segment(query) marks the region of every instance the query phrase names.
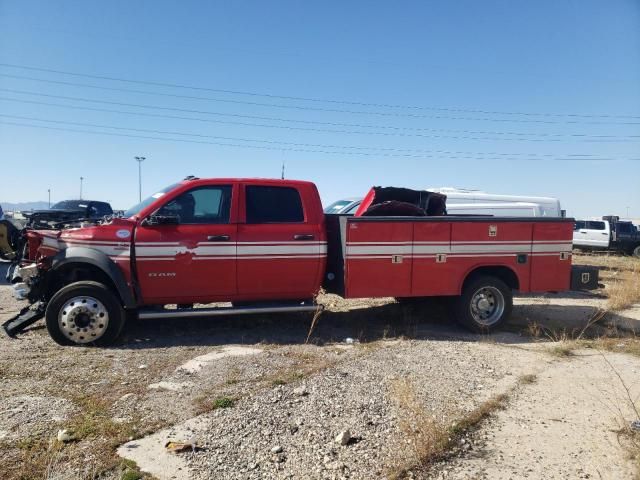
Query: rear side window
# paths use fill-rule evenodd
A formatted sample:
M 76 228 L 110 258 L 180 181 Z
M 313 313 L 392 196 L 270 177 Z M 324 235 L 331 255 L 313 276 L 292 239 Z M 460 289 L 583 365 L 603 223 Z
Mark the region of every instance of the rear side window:
M 304 216 L 302 204 L 298 190 L 290 187 L 254 186 L 246 186 L 246 221 L 251 224 L 266 223 L 299 223 L 304 222 Z
M 586 227 L 586 222 L 584 221 L 576 221 L 574 225 L 574 230 L 585 229 Z
M 588 220 L 586 229 L 599 230 L 605 230 L 605 223 L 601 221 L 589 221 Z

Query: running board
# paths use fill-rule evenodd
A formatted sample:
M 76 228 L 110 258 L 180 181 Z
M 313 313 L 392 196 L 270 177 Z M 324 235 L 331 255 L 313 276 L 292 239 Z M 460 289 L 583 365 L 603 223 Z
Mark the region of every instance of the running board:
M 323 309 L 321 305 L 294 305 L 290 306 L 246 307 L 230 307 L 208 308 L 185 309 L 167 310 L 140 310 L 138 313 L 138 319 L 159 319 L 170 318 L 193 317 L 221 316 L 230 315 L 263 314 L 282 313 L 312 312 Z

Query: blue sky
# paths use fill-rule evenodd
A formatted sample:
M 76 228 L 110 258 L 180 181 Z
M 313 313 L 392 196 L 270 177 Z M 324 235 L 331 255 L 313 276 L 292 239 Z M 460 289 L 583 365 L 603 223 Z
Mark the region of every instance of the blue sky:
M 615 213 L 640 217 L 640 160 L 640 126 L 640 3 L 634 0 L 590 1 L 474 1 L 356 2 L 58 1 L 0 0 L 0 63 L 45 69 L 39 70 L 0 66 L 0 202 L 43 200 L 51 187 L 53 200 L 77 197 L 82 174 L 85 197 L 108 200 L 121 209 L 137 201 L 137 169 L 133 156 L 144 155 L 143 194 L 148 194 L 186 175 L 277 177 L 284 160 L 287 177 L 316 181 L 325 203 L 342 197 L 363 195 L 371 185 L 464 187 L 509 194 L 558 196 L 571 215 L 582 216 Z M 54 73 L 48 70 L 203 88 L 190 89 Z M 78 132 L 37 128 L 33 125 L 86 131 Z M 270 95 L 328 100 L 316 101 L 274 97 Z M 161 140 L 121 135 L 152 136 Z

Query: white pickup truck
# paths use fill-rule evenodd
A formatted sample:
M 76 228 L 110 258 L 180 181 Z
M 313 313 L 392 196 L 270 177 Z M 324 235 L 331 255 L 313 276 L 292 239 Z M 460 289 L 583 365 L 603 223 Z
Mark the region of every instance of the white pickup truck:
M 610 250 L 628 254 L 640 258 L 640 233 L 637 227 L 630 222 L 620 221 L 618 217 L 612 216 L 607 216 L 600 220 L 576 220 L 574 225 L 573 242 L 574 247 L 586 250 Z

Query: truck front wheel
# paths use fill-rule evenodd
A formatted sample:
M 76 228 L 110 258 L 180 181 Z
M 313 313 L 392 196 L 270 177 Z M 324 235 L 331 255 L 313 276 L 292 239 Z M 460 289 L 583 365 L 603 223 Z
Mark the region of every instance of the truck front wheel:
M 500 279 L 490 276 L 480 276 L 469 281 L 465 286 L 461 295 L 455 303 L 454 310 L 457 321 L 473 331 L 479 333 L 487 333 L 494 330 L 507 321 L 512 309 L 513 298 L 511 289 Z
M 635 258 L 640 258 L 640 244 L 633 249 L 632 254 Z
M 125 313 L 117 296 L 107 287 L 101 283 L 90 281 L 80 281 L 66 286 L 54 294 L 47 306 L 45 318 L 48 332 L 55 342 L 61 345 L 107 345 L 113 342 L 121 333 L 125 320 Z

